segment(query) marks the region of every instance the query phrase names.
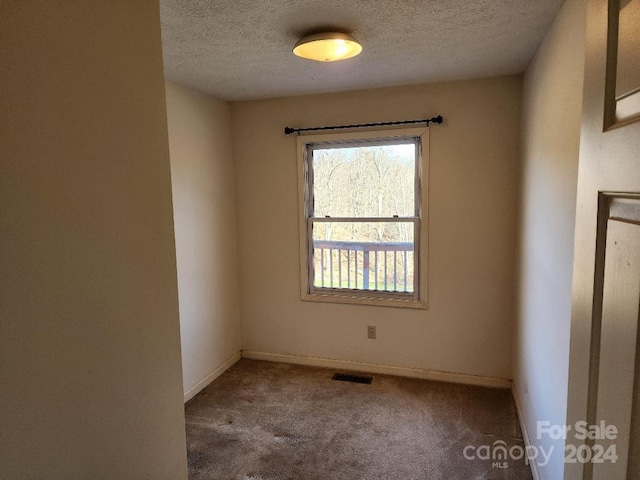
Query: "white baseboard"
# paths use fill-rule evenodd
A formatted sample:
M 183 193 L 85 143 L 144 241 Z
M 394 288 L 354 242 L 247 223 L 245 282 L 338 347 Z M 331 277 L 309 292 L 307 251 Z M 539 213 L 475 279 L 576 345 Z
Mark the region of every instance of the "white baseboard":
M 222 364 L 207 375 L 192 387 L 184 393 L 184 401 L 185 403 L 192 398 L 217 378 L 235 363 L 241 359 L 241 351 L 234 354 Z
M 270 353 L 242 350 L 242 358 L 306 365 L 348 370 L 415 378 L 455 383 L 507 389 L 511 388 L 511 380 L 495 377 L 489 377 L 407 367 L 391 366 L 363 362 L 332 359 L 317 357 Z
M 527 429 L 521 405 L 517 391 L 514 383 L 511 388 L 512 395 L 514 402 L 522 433 L 525 446 L 532 446 L 531 439 Z M 536 461 L 530 462 L 530 466 L 532 474 L 534 480 L 540 480 L 540 475 L 538 470 L 538 466 Z

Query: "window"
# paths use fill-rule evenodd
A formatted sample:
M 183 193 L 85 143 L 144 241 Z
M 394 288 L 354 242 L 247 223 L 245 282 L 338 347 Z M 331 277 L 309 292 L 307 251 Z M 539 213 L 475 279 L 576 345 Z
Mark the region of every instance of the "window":
M 425 308 L 426 304 L 426 223 L 423 218 L 426 207 L 426 164 L 427 128 L 350 134 L 301 136 L 298 140 L 300 170 L 301 226 L 301 270 L 303 299 L 309 300 Z

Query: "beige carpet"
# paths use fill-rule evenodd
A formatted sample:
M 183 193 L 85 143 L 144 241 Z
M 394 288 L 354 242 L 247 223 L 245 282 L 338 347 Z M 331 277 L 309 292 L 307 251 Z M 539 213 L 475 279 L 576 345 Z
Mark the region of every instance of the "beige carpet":
M 243 480 L 428 480 L 531 479 L 529 468 L 523 461 L 510 461 L 507 468 L 492 468 L 491 461 L 464 459 L 463 452 L 465 446 L 491 445 L 498 440 L 504 441 L 508 447 L 523 444 L 510 391 L 379 375 L 375 375 L 371 386 L 331 380 L 334 370 L 242 359 L 186 405 L 187 444 L 190 479 Z

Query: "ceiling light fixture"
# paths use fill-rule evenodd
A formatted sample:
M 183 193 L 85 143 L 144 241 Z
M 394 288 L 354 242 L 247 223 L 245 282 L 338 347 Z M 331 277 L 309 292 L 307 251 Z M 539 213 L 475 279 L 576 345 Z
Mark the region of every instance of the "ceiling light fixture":
M 336 32 L 324 32 L 306 36 L 296 43 L 293 49 L 293 53 L 298 56 L 304 58 L 322 62 L 328 62 L 346 59 L 358 55 L 362 50 L 362 46 L 351 36 L 347 34 Z

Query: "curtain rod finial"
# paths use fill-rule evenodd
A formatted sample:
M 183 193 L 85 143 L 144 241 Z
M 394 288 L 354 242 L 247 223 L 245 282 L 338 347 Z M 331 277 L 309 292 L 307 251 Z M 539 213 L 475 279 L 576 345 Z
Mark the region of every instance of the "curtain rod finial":
M 289 127 L 285 127 L 284 130 L 285 135 L 289 135 L 295 133 L 296 130 L 293 128 Z

